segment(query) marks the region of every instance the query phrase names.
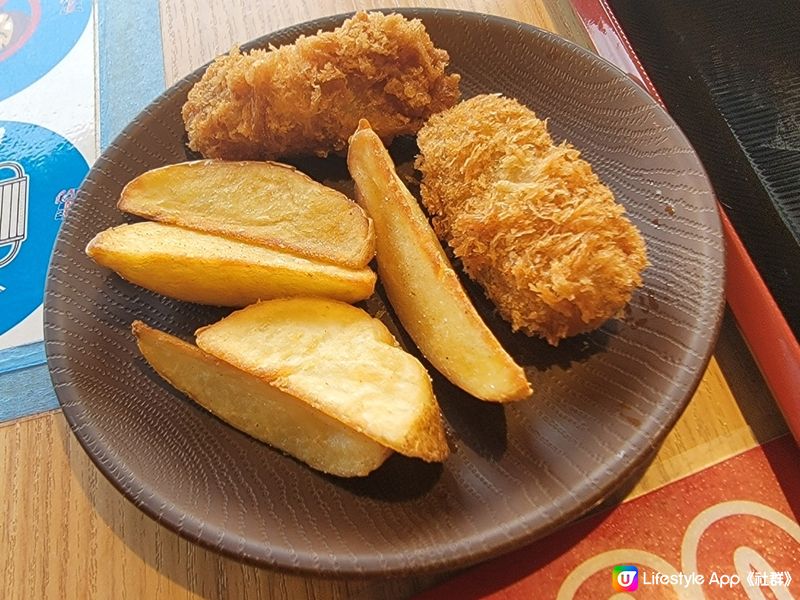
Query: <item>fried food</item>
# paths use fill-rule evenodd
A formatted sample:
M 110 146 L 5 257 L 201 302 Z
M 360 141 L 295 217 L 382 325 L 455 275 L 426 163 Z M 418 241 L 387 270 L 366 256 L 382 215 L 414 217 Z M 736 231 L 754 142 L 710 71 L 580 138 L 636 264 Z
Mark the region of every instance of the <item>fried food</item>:
M 290 166 L 271 162 L 242 162 L 206 160 L 175 164 L 148 171 L 129 182 L 122 191 L 118 206 L 123 211 L 160 222 L 177 225 L 288 252 L 296 255 L 351 268 L 364 268 L 374 256 L 375 243 L 372 223 L 361 208 L 343 194 L 319 183 Z
M 389 153 L 366 121 L 362 120 L 357 131 L 351 136 L 348 154 L 348 167 L 356 184 L 357 200 L 373 219 L 376 229 L 378 273 L 389 300 L 405 329 L 430 363 L 453 383 L 479 399 L 502 402 L 526 398 L 532 392 L 523 370 L 505 351 L 474 308 L 419 205 L 397 175 Z
M 406 20 L 402 15 L 359 12 L 335 30 L 308 37 L 302 36 L 293 44 L 270 50 L 254 50 L 245 54 L 236 49 L 214 61 L 201 79 L 190 91 L 182 112 L 189 138 L 189 147 L 209 158 L 244 159 L 272 159 L 288 155 L 315 154 L 322 156 L 345 150 L 349 136 L 356 129 L 359 118 L 367 118 L 386 144 L 396 136 L 415 133 L 431 114 L 453 105 L 459 98 L 459 75 L 445 73 L 449 58 L 446 51 L 435 48 L 420 20 Z
M 575 148 L 565 143 L 556 146 L 543 123 L 533 112 L 516 101 L 497 95 L 480 95 L 432 117 L 417 135 L 420 153 L 415 166 L 422 172 L 422 199 L 433 219 L 434 230 L 449 244 L 471 278 L 480 283 L 501 314 L 517 330 L 544 337 L 554 346 L 562 338 L 593 329 L 620 313 L 642 281 L 641 272 L 648 265 L 643 237 L 625 215 L 624 209 Z
M 199 330 L 196 337 L 197 344 L 202 350 L 263 380 L 397 452 L 429 461 L 442 461 L 449 454 L 442 422 L 427 371 L 418 360 L 401 349 L 387 328 L 363 310 L 343 303 L 325 299 L 296 297 L 262 302 L 235 312 L 221 321 Z
M 155 292 L 184 301 L 210 305 L 240 307 L 265 299 L 294 295 L 316 295 L 329 297 L 348 302 L 363 300 L 372 294 L 376 279 L 375 273 L 368 268 L 350 269 L 211 234 L 155 222 L 142 222 L 110 228 L 96 235 L 87 246 L 86 252 L 96 262 L 115 271 L 126 280 Z
M 379 467 L 391 453 L 389 449 L 318 410 L 301 400 L 281 391 L 259 378 L 211 356 L 193 345 L 168 334 L 152 328 L 136 320 L 131 326 L 141 353 L 157 373 L 175 387 L 222 420 L 253 437 L 285 452 L 314 468 L 323 472 L 343 477 L 364 476 Z

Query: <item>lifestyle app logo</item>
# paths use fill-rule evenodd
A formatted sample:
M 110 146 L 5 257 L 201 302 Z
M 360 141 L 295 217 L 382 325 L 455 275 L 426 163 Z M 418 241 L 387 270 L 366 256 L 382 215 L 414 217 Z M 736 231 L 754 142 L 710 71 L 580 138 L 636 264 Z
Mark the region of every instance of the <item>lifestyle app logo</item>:
M 630 592 L 638 590 L 638 567 L 629 565 L 619 565 L 613 567 L 612 574 L 612 588 L 618 592 Z

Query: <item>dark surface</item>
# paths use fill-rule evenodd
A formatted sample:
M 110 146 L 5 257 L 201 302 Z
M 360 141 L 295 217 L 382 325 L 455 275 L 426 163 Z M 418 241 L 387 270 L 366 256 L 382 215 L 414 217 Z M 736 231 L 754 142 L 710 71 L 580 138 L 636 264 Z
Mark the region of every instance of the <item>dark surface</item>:
M 796 337 L 800 337 L 800 3 L 794 1 L 744 2 L 740 0 L 661 0 L 657 2 L 614 0 L 610 3 L 668 109 L 693 144 L 709 174 L 716 193 Z
M 95 165 L 62 229 L 53 256 L 45 304 L 46 351 L 55 387 L 71 428 L 101 471 L 137 506 L 179 534 L 234 557 L 264 565 L 323 574 L 366 575 L 419 572 L 467 565 L 538 538 L 580 515 L 605 498 L 646 462 L 681 412 L 700 379 L 718 331 L 723 303 L 723 252 L 719 218 L 711 190 L 697 158 L 674 123 L 636 84 L 602 60 L 552 35 L 524 25 L 486 16 L 422 10 L 405 12 L 422 16 L 435 42 L 450 52 L 454 69 L 463 74 L 463 95 L 499 91 L 518 98 L 548 118 L 556 139 L 567 138 L 580 148 L 615 192 L 645 236 L 652 263 L 624 321 L 614 320 L 595 333 L 566 341 L 556 350 L 542 341 L 511 333 L 473 287 L 479 309 L 514 357 L 524 366 L 536 392 L 534 398 L 505 406 L 484 403 L 465 395 L 433 372 L 435 390 L 445 416 L 453 454 L 443 465 L 428 465 L 396 455 L 367 479 L 345 481 L 318 473 L 223 424 L 162 382 L 139 356 L 129 329 L 134 318 L 189 339 L 196 328 L 219 318 L 225 311 L 171 301 L 133 286 L 89 261 L 82 251 L 95 232 L 128 219 L 114 208 L 122 185 L 144 170 L 187 159 L 179 110 L 197 73 L 162 96 L 126 129 Z M 333 17 L 285 30 L 257 41 L 256 45 L 279 44 L 342 22 Z M 384 305 L 378 294 L 364 304 L 373 313 Z M 413 143 L 392 148 L 396 158 L 413 151 Z M 413 353 L 396 324 L 389 324 Z M 325 177 L 338 177 L 333 167 Z

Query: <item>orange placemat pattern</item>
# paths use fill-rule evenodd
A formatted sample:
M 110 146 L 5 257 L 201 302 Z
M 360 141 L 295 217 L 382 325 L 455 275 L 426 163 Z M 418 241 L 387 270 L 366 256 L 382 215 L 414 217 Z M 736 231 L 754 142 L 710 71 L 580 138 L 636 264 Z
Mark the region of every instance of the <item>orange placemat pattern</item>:
M 481 565 L 417 597 L 421 600 L 451 598 L 594 600 L 605 598 L 690 599 L 800 598 L 800 451 L 790 436 L 782 437 L 608 511 L 585 519 L 527 547 Z M 638 571 L 634 589 L 633 581 L 627 590 L 612 578 L 616 566 L 620 570 Z

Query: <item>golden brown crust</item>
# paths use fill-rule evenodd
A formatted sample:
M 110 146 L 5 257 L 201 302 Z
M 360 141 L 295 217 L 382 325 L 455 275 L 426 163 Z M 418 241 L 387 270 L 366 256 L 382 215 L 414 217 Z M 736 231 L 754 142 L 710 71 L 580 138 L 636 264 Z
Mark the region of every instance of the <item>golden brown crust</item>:
M 451 382 L 479 399 L 497 402 L 508 402 L 530 397 L 532 390 L 524 371 L 505 350 L 478 314 L 418 203 L 400 179 L 388 151 L 363 119 L 359 127 L 351 138 L 348 153 L 348 167 L 356 185 L 356 199 L 371 216 L 375 226 L 378 273 L 385 293 L 401 323 L 428 361 Z
M 480 283 L 503 317 L 528 335 L 540 335 L 553 344 L 565 337 L 590 330 L 620 313 L 641 281 L 641 271 L 648 265 L 642 236 L 624 214 L 624 210 L 576 149 L 567 144 L 554 145 L 544 122 L 516 101 L 497 95 L 481 95 L 431 118 L 417 135 L 421 154 L 416 163 L 423 175 L 422 196 L 438 235 L 449 243 L 471 277 Z
M 417 359 L 403 350 L 384 324 L 358 307 L 317 297 L 294 296 L 257 303 L 235 312 L 221 321 L 196 330 L 196 343 L 202 350 L 264 381 L 393 450 L 428 461 L 443 461 L 449 453 L 441 416 L 427 371 Z
M 420 20 L 405 20 L 401 15 L 360 12 L 333 31 L 300 38 L 293 44 L 267 51 L 258 49 L 244 55 L 236 49 L 214 61 L 190 92 L 182 111 L 191 148 L 210 158 L 243 159 L 269 159 L 282 156 L 313 153 L 320 155 L 345 150 L 348 136 L 356 129 L 359 118 L 367 118 L 386 144 L 398 135 L 415 133 L 430 115 L 453 105 L 459 98 L 459 75 L 444 73 L 449 59 L 446 51 L 435 48 Z

